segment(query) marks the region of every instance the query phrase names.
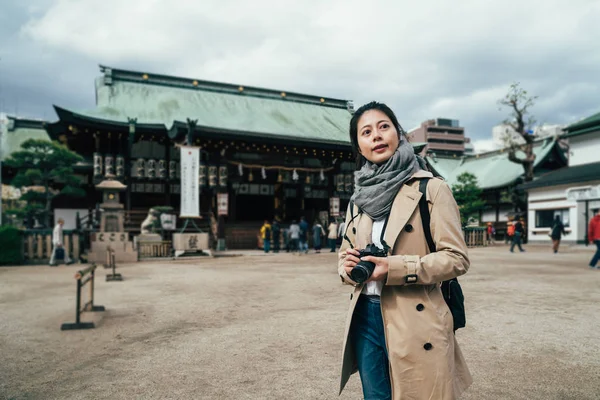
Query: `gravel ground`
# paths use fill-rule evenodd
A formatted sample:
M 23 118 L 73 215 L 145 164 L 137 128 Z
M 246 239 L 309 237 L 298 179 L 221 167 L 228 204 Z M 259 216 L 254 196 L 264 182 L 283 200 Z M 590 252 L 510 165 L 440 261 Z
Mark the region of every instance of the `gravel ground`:
M 83 266 L 0 268 L 0 399 L 337 399 L 342 338 L 350 288 L 341 285 L 336 273 L 336 256 L 329 253 L 298 256 L 287 254 L 254 255 L 237 257 L 148 262 L 121 266 L 124 282 L 105 282 L 106 271 L 100 268 L 96 282 L 96 304 L 105 305 L 106 312 L 82 314 L 83 321 L 94 321 L 96 329 L 80 331 L 60 331 L 61 322 L 74 322 L 75 294 L 74 273 Z M 592 249 L 568 248 L 555 256 L 545 247 L 530 246 L 525 254 L 510 254 L 505 246 L 471 250 L 472 268 L 461 281 L 466 295 L 468 327 L 456 333 L 475 380 L 463 399 L 600 399 L 600 271 L 587 268 Z M 340 399 L 361 399 L 359 377 L 354 375 Z

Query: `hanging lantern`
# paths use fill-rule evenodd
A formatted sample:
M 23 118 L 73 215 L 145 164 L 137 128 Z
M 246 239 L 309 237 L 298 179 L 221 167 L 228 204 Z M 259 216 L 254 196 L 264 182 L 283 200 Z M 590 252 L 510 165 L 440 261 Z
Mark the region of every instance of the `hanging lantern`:
M 249 171 L 248 180 L 250 182 L 252 182 L 254 178 L 253 175 L 252 170 Z
M 141 158 L 137 160 L 137 168 L 136 166 L 137 176 L 139 178 L 144 178 L 146 175 L 146 164 L 144 159 L 142 158 Z
M 166 160 L 159 160 L 158 163 L 158 175 L 160 179 L 166 179 L 167 175 L 167 165 Z
M 336 177 L 336 190 L 339 192 L 344 192 L 345 188 L 345 179 L 344 174 L 337 174 Z
M 312 178 L 310 174 L 307 174 L 305 181 L 306 184 L 309 185 L 311 184 L 312 180 Z
M 281 172 L 281 170 L 279 170 L 277 180 L 277 182 L 282 183 L 283 181 L 283 176 Z
M 102 174 L 103 167 L 102 156 L 98 153 L 94 153 L 93 157 L 93 161 L 94 167 L 93 165 L 94 175 L 95 177 L 103 175 Z
M 177 162 L 175 161 L 170 161 L 169 164 L 169 179 L 174 180 L 176 179 L 177 166 Z
M 354 190 L 352 190 L 353 182 L 353 174 L 346 174 L 345 177 L 345 191 L 350 193 Z
M 227 187 L 228 174 L 228 170 L 227 166 L 224 166 L 224 165 L 219 167 L 218 172 L 218 178 L 219 186 L 222 187 Z
M 107 155 L 105 158 L 105 176 L 113 175 L 114 177 L 114 169 L 113 156 L 111 155 Z
M 211 165 L 208 168 L 208 183 L 210 188 L 213 188 L 217 186 L 217 166 Z
M 122 178 L 124 175 L 124 163 L 125 165 L 124 157 L 121 155 L 120 155 L 116 157 L 116 176 L 120 178 Z
M 267 178 L 266 171 L 264 167 L 262 167 L 261 170 L 261 175 L 263 180 L 266 180 Z
M 297 173 L 296 169 L 294 169 L 292 174 L 292 178 L 294 181 L 298 181 L 299 177 L 298 173 Z
M 156 161 L 153 159 L 149 159 L 146 163 L 146 176 L 148 179 L 152 179 L 156 178 Z
M 207 168 L 205 164 L 201 163 L 200 163 L 198 172 L 199 178 L 199 183 L 200 187 L 205 187 L 207 183 Z

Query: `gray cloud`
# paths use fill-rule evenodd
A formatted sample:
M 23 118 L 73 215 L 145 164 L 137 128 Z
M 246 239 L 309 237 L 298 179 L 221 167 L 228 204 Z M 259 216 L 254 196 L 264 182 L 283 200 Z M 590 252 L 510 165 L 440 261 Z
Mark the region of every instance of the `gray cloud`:
M 513 81 L 519 81 L 532 93 L 540 96 L 533 111 L 539 121 L 550 123 L 569 123 L 600 110 L 597 73 L 600 57 L 598 52 L 600 3 L 593 0 L 552 1 L 508 0 L 495 4 L 475 0 L 429 3 L 373 1 L 342 0 L 293 2 L 258 0 L 251 2 L 238 1 L 132 0 L 49 0 L 32 2 L 26 9 L 15 0 L 4 7 L 0 35 L 11 38 L 0 46 L 0 98 L 6 111 L 12 112 L 17 102 L 19 113 L 52 119 L 51 103 L 76 108 L 93 108 L 93 78 L 98 75 L 97 64 L 315 94 L 354 100 L 356 105 L 375 99 L 387 102 L 396 110 L 406 129 L 424 120 L 440 116 L 459 119 L 471 138 L 482 139 L 491 136 L 491 127 L 505 118 L 496 103 Z

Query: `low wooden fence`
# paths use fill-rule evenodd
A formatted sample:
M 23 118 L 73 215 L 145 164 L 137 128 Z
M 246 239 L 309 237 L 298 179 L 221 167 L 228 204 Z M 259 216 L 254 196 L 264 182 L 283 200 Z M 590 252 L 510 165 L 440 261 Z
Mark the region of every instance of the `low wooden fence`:
M 96 265 L 92 264 L 91 266 L 77 272 L 74 277 L 76 280 L 76 314 L 74 323 L 63 323 L 61 326 L 61 330 L 91 329 L 95 327 L 94 322 L 81 322 L 81 314 L 84 312 L 92 312 L 105 311 L 105 306 L 94 305 L 94 285 Z M 89 291 L 88 301 L 82 306 L 82 289 L 88 283 Z
M 25 230 L 23 233 L 23 241 L 24 263 L 29 264 L 43 264 L 48 262 L 52 253 L 52 238 L 53 234 L 52 230 Z M 79 261 L 82 245 L 81 241 L 82 237 L 79 231 L 71 230 L 63 230 L 63 246 L 66 252 L 75 262 Z
M 485 227 L 468 227 L 463 229 L 465 241 L 468 247 L 480 247 L 487 246 L 487 233 Z
M 137 242 L 138 259 L 140 260 L 146 258 L 153 258 L 172 257 L 173 254 L 172 249 L 172 241 L 159 241 L 155 242 Z

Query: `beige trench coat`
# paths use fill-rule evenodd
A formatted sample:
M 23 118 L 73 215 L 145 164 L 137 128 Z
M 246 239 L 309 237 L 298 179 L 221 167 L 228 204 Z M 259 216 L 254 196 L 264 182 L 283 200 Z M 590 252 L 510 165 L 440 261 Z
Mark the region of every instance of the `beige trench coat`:
M 393 399 L 423 399 L 446 400 L 456 399 L 473 381 L 453 332 L 453 319 L 442 295 L 439 283 L 466 273 L 469 266 L 469 261 L 462 231 L 458 207 L 447 184 L 440 179 L 434 178 L 429 181 L 427 188 L 427 199 L 431 217 L 430 229 L 436 246 L 436 252 L 430 254 L 424 234 L 418 205 L 421 197 L 418 179 L 412 180 L 403 186 L 394 200 L 384 238 L 393 249 L 389 259 L 389 270 L 381 296 L 381 306 L 390 364 L 390 373 Z M 355 286 L 350 298 L 350 306 L 347 317 L 343 347 L 340 393 L 350 377 L 357 369 L 349 334 L 353 312 L 364 285 L 355 285 L 342 268 L 349 242 L 344 239 L 339 254 L 338 271 L 344 283 Z M 348 236 L 356 249 L 364 248 L 371 240 L 373 221 L 363 212 L 350 223 L 351 213 L 348 209 L 346 223 Z M 431 172 L 419 171 L 412 178 L 432 177 Z M 413 274 L 417 276 L 417 283 L 406 283 L 406 277 Z M 355 205 L 354 216 L 359 213 Z

